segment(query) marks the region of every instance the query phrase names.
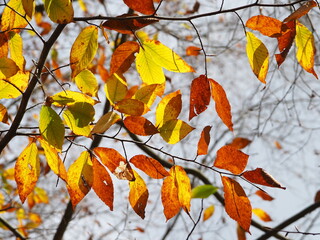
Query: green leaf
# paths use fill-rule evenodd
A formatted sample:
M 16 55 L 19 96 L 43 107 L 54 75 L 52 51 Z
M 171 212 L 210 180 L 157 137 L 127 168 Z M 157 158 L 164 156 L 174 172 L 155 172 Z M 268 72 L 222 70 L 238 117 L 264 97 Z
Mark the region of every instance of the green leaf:
M 77 86 L 81 92 L 90 96 L 97 97 L 98 85 L 98 84 L 97 80 L 95 76 L 90 70 L 86 69 L 84 70 L 82 70 L 75 78 L 75 82 Z
M 216 192 L 218 188 L 208 184 L 206 185 L 201 185 L 196 187 L 192 189 L 191 193 L 191 197 L 194 198 L 208 198 L 208 197 Z

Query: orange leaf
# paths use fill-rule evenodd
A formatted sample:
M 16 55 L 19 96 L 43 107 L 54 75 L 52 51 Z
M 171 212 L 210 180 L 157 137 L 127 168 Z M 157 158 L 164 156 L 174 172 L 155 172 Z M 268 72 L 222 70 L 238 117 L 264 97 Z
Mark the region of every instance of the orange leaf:
M 159 132 L 157 129 L 150 121 L 143 117 L 139 116 L 129 116 L 124 119 L 124 124 L 129 131 L 137 135 L 145 136 L 152 135 L 153 135 Z
M 177 184 L 178 192 L 178 197 L 180 205 L 184 210 L 184 211 L 188 213 L 190 210 L 191 203 L 190 205 L 191 197 L 191 187 L 190 180 L 187 174 L 184 169 L 180 166 L 176 166 L 178 165 L 174 166 L 170 169 L 170 174 L 174 176 L 175 180 L 175 184 Z
M 157 96 L 161 97 L 163 95 L 165 87 L 165 83 L 163 84 L 152 84 L 144 86 L 135 92 L 134 97 L 132 98 L 137 99 L 143 102 L 150 108 L 154 102 Z
M 155 11 L 154 5 L 153 4 L 153 0 L 124 0 L 124 2 L 127 6 L 135 11 L 139 12 L 143 14 L 150 15 L 154 13 Z
M 242 175 L 244 178 L 253 183 L 271 187 L 286 189 L 286 188 L 281 186 L 279 182 L 278 182 L 269 174 L 263 169 L 261 168 L 256 168 L 255 170 L 249 171 L 245 171 Z
M 307 2 L 306 2 L 300 7 L 286 18 L 285 18 L 283 22 L 290 22 L 288 21 L 296 20 L 301 17 L 307 14 L 312 8 L 317 6 L 317 3 L 314 1 L 309 1 Z
M 232 142 L 229 144 L 228 145 L 240 150 L 241 149 L 246 148 L 244 147 L 248 146 L 251 142 L 252 141 L 245 138 L 237 137 L 238 138 L 234 138 Z
M 203 130 L 201 134 L 201 136 L 199 140 L 198 145 L 197 155 L 206 155 L 208 151 L 208 147 L 210 142 L 210 131 L 212 127 L 210 126 L 206 126 Z
M 190 93 L 190 105 L 189 118 L 189 122 L 194 116 L 198 115 L 203 112 L 207 109 L 207 105 L 209 105 L 210 101 L 210 85 L 208 80 L 206 76 L 204 75 L 199 76 L 201 77 L 196 78 L 192 81 Z
M 175 183 L 175 177 L 170 174 L 163 182 L 162 188 L 161 191 L 161 196 L 162 202 L 164 209 L 164 214 L 167 220 L 168 220 L 175 216 L 180 210 L 180 205 L 178 195 L 178 189 Z M 171 174 L 171 169 L 170 172 Z
M 210 206 L 204 210 L 203 215 L 203 221 L 205 221 L 209 219 L 213 214 L 215 209 L 214 205 L 212 205 Z
M 237 240 L 244 240 L 248 239 L 246 237 L 246 233 L 243 229 L 238 223 L 237 225 L 237 238 L 238 236 Z
M 136 99 L 123 99 L 115 104 L 115 109 L 120 112 L 126 114 L 133 116 L 140 116 L 144 114 L 150 110 L 144 103 Z
M 220 85 L 215 81 L 212 79 L 208 79 L 210 80 L 211 88 L 211 93 L 213 98 L 215 102 L 215 105 L 216 111 L 218 115 L 226 126 L 228 127 L 230 131 L 233 131 L 233 127 L 231 111 L 231 107 L 224 90 L 221 85 Z
M 233 147 L 228 145 L 222 147 L 217 151 L 217 155 L 216 159 L 214 163 L 214 167 L 225 169 L 235 174 L 240 174 L 245 168 L 247 164 L 248 160 L 248 155 Z
M 9 124 L 8 119 L 8 114 L 7 109 L 4 105 L 0 104 L 0 122 L 4 123 Z
M 252 212 L 262 220 L 262 221 L 267 222 L 268 222 L 272 221 L 271 217 L 263 210 L 259 208 L 254 208 L 253 210 L 252 208 Z
M 269 37 L 277 37 L 281 36 L 281 30 L 282 22 L 279 20 L 274 18 L 261 15 L 257 15 L 250 18 L 246 23 L 246 27 L 250 28 L 250 29 L 259 31 L 260 33 Z
M 110 65 L 110 75 L 117 72 L 123 73 L 127 71 L 130 67 L 133 62 L 134 62 L 135 58 L 134 54 L 138 52 L 139 52 L 139 48 L 140 48 L 138 43 L 132 41 L 128 41 L 118 46 L 114 52 L 113 52 Z
M 189 56 L 197 56 L 201 53 L 200 52 L 202 49 L 198 47 L 192 46 L 190 46 L 186 48 L 186 55 Z
M 15 167 L 14 174 L 15 180 L 17 184 L 19 196 L 22 203 L 26 200 L 27 197 L 33 190 L 40 174 L 40 164 L 38 156 L 38 149 L 35 142 L 31 142 L 22 152 L 19 156 L 16 162 Z
M 104 27 L 111 30 L 114 30 L 120 33 L 125 34 L 132 34 L 133 32 L 153 23 L 158 22 L 158 20 L 154 18 L 138 18 L 134 19 L 134 17 L 138 17 L 138 15 L 136 14 L 124 14 L 116 17 L 120 19 L 113 19 L 105 21 L 102 25 Z
M 135 180 L 129 182 L 130 191 L 129 194 L 129 200 L 130 204 L 136 213 L 143 219 L 144 219 L 145 215 L 145 208 L 147 204 L 149 194 L 148 191 L 147 187 L 144 181 L 139 175 L 138 173 L 133 170 L 133 175 L 134 173 Z
M 98 196 L 110 209 L 112 212 L 113 208 L 114 192 L 113 183 L 111 178 L 108 172 L 104 166 L 94 157 L 92 158 L 93 168 L 93 182 L 92 187 L 95 192 Z
M 152 158 L 148 157 L 144 155 L 136 155 L 130 159 L 130 162 L 137 168 L 141 170 L 146 173 L 146 174 L 152 178 L 157 179 L 161 179 L 165 177 L 170 175 L 158 161 Z
M 274 200 L 274 198 L 269 195 L 269 194 L 264 191 L 260 190 L 257 190 L 255 194 L 262 198 L 263 200 L 270 201 Z
M 250 202 L 245 193 L 243 189 L 239 183 L 230 178 L 222 176 L 222 181 L 224 188 L 225 205 L 225 209 L 228 215 L 233 219 L 238 222 L 238 223 L 245 231 L 249 232 L 249 229 L 251 224 L 252 210 Z

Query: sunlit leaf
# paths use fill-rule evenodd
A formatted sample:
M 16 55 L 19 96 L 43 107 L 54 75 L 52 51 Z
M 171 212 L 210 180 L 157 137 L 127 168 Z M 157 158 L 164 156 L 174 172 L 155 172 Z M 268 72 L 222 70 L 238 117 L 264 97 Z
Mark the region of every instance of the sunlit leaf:
M 134 181 L 129 181 L 129 186 L 130 190 L 129 195 L 129 200 L 130 204 L 136 213 L 143 219 L 144 219 L 145 215 L 145 208 L 147 204 L 149 193 L 146 185 L 144 181 L 139 175 L 136 171 L 133 170 L 134 175 L 135 179 Z
M 156 110 L 156 125 L 157 127 L 161 127 L 167 121 L 172 119 L 176 119 L 179 115 L 181 111 L 182 106 L 181 93 L 179 89 L 178 91 L 174 92 L 171 93 L 162 98 L 162 99 L 159 103 Z
M 35 186 L 40 174 L 40 162 L 38 156 L 38 149 L 35 142 L 31 142 L 22 152 L 19 156 L 16 162 L 14 174 L 16 183 L 17 183 L 18 191 L 19 196 L 22 203 L 26 200 L 27 196 L 32 192 Z
M 113 112 L 108 112 L 100 118 L 94 127 L 91 131 L 91 135 L 95 133 L 103 133 L 109 129 L 113 124 L 117 122 L 121 119 L 119 115 L 117 113 Z
M 317 2 L 313 1 L 309 1 L 302 4 L 302 6 L 301 6 L 286 18 L 285 18 L 283 22 L 288 22 L 294 20 L 296 20 L 305 15 L 309 12 L 312 8 L 317 6 Z
M 154 5 L 153 4 L 153 0 L 124 0 L 124 2 L 127 6 L 135 11 L 139 12 L 143 14 L 150 15 L 154 13 L 155 11 Z
M 94 117 L 95 111 L 92 105 L 88 103 L 84 102 L 79 102 L 67 107 L 69 108 L 67 108 L 63 113 L 63 117 L 65 121 L 68 126 L 75 134 L 85 136 L 89 136 L 91 131 L 90 122 L 92 122 Z
M 12 59 L 4 57 L 2 58 L 0 58 L 0 78 L 5 79 L 5 78 L 9 78 L 16 74 L 17 73 L 19 69 L 15 62 Z
M 186 55 L 189 56 L 197 56 L 201 53 L 200 52 L 202 49 L 198 47 L 192 46 L 190 46 L 186 48 Z
M 44 105 L 42 107 L 40 112 L 39 129 L 42 136 L 47 142 L 55 148 L 61 151 L 64 140 L 65 129 L 61 118 L 60 117 L 51 107 Z
M 124 99 L 116 103 L 115 108 L 118 111 L 125 114 L 133 116 L 139 116 L 143 115 L 150 110 L 144 103 L 136 99 Z
M 8 120 L 8 116 L 7 109 L 4 105 L 0 104 L 0 122 L 4 123 L 9 124 Z
M 72 78 L 73 78 L 79 73 L 83 70 L 86 69 L 93 59 L 97 51 L 98 47 L 98 28 L 94 26 L 88 26 L 82 30 L 76 39 L 72 46 L 70 54 L 70 65 L 72 72 Z
M 23 7 L 26 13 L 29 18 L 32 18 L 33 13 L 34 9 L 34 0 L 22 0 Z
M 208 79 L 210 80 L 211 90 L 212 97 L 215 102 L 215 108 L 218 115 L 226 126 L 228 127 L 230 131 L 233 131 L 233 125 L 232 120 L 231 107 L 229 101 L 225 92 L 222 86 L 218 83 L 212 79 Z
M 170 120 L 165 122 L 165 124 L 163 124 L 159 130 L 161 136 L 167 143 L 171 144 L 175 144 L 182 140 L 185 137 L 192 131 L 195 129 L 183 121 L 178 119 L 172 119 Z
M 203 213 L 203 221 L 205 221 L 209 219 L 214 213 L 215 209 L 214 205 L 211 205 L 205 209 Z
M 51 170 L 58 176 L 62 179 L 67 182 L 67 172 L 66 170 L 63 162 L 59 156 L 57 150 L 51 146 L 49 145 L 47 141 L 39 137 L 38 140 L 44 150 L 47 162 Z
M 204 185 L 200 185 L 192 189 L 191 194 L 191 198 L 203 198 L 201 199 L 207 198 L 211 195 L 215 193 L 218 189 L 218 188 L 208 184 Z
M 5 98 L 15 98 L 21 95 L 27 87 L 28 85 L 28 83 L 30 72 L 26 72 L 24 73 L 20 71 L 12 77 L 8 79 L 6 79 L 6 81 L 0 79 L 0 99 Z
M 106 95 L 107 99 L 109 100 L 111 104 L 114 104 L 119 101 L 124 99 L 127 93 L 127 84 L 124 79 L 124 77 L 119 75 L 115 73 L 113 73 L 107 80 L 105 84 L 104 88 Z
M 86 69 L 85 69 L 80 72 L 80 73 L 76 75 L 75 79 L 74 79 L 77 86 L 81 92 L 90 96 L 97 97 L 98 85 L 98 84 L 97 80 L 95 76 L 90 70 Z
M 263 199 L 263 200 L 270 201 L 274 200 L 274 198 L 272 197 L 264 191 L 260 190 L 258 190 L 254 193 L 257 195 Z
M 139 100 L 143 102 L 150 108 L 154 102 L 157 96 L 161 97 L 162 96 L 164 92 L 165 84 L 150 84 L 152 85 L 148 85 L 144 86 L 136 91 L 133 97 L 135 99 Z
M 265 222 L 269 222 L 272 221 L 271 217 L 263 210 L 259 208 L 256 208 L 252 209 L 252 212 L 263 221 Z
M 210 131 L 212 127 L 211 126 L 207 126 L 202 130 L 201 135 L 201 136 L 198 143 L 197 150 L 197 155 L 206 155 L 208 152 L 208 148 L 210 141 Z
M 93 182 L 92 187 L 95 192 L 102 201 L 109 207 L 111 211 L 113 210 L 114 192 L 113 184 L 112 179 L 109 174 L 105 167 L 95 158 L 93 156 L 92 160 L 93 166 Z
M 80 102 L 83 103 L 83 102 L 93 105 L 97 103 L 97 101 L 96 101 L 90 97 L 82 93 L 78 92 L 70 91 L 71 90 L 67 90 L 65 91 L 64 91 L 57 93 L 51 97 L 52 103 L 54 105 L 60 107 L 66 106 L 70 106 Z
M 240 150 L 241 149 L 246 148 L 244 147 L 248 146 L 251 142 L 252 141 L 246 138 L 245 138 L 238 137 L 234 138 L 230 144 L 227 145 L 230 146 Z
M 269 37 L 277 37 L 281 36 L 281 31 L 282 23 L 280 20 L 270 17 L 262 15 L 256 15 L 258 16 L 254 16 L 247 20 L 246 25 L 246 27 L 250 28 L 250 29 L 259 31 L 260 33 Z
M 178 197 L 180 205 L 184 210 L 186 213 L 190 212 L 191 203 L 191 187 L 190 180 L 187 174 L 183 168 L 181 166 L 175 165 L 170 170 L 170 174 L 174 176 L 175 180 L 175 184 L 177 185 L 178 193 Z
M 36 186 L 32 192 L 30 194 L 27 199 L 29 209 L 32 209 L 36 204 L 45 203 L 43 204 L 48 204 L 49 202 L 49 198 L 46 191 L 43 189 Z
M 129 116 L 124 119 L 124 124 L 129 131 L 137 135 L 145 136 L 152 135 L 153 135 L 159 132 L 158 131 L 157 129 L 150 121 L 143 117 L 139 116 Z
M 44 0 L 44 6 L 47 13 L 50 19 L 54 22 L 61 24 L 66 24 L 72 21 L 73 19 L 74 12 L 71 0 Z
M 1 33 L 0 34 L 0 58 L 5 57 L 9 56 L 8 55 L 8 38 L 7 33 L 3 32 Z
M 314 69 L 314 58 L 316 51 L 316 50 L 314 42 L 314 37 L 311 31 L 301 23 L 297 22 L 296 27 L 296 34 L 295 41 L 297 48 L 296 57 L 299 63 L 303 68 L 305 70 L 310 73 L 312 73 L 317 79 L 318 77 Z
M 246 35 L 247 37 L 247 41 L 246 50 L 248 59 L 253 72 L 262 83 L 266 83 L 265 79 L 268 71 L 269 61 L 269 54 L 267 49 L 261 40 L 258 39 L 253 33 L 249 32 L 248 31 Z
M 10 32 L 9 35 L 9 39 L 8 44 L 10 52 L 10 56 L 11 58 L 16 64 L 21 71 L 24 71 L 25 69 L 25 62 L 23 48 L 23 42 L 22 38 L 19 34 L 14 32 Z
M 251 226 L 252 208 L 250 202 L 245 193 L 243 189 L 239 183 L 232 179 L 224 176 L 222 176 L 222 181 L 224 189 L 225 205 L 225 209 L 228 215 L 233 219 L 238 222 L 238 223 L 245 231 L 249 232 L 250 224 Z
M 17 30 L 14 31 L 19 31 L 17 29 L 26 27 L 28 23 L 22 16 L 25 16 L 26 14 L 21 0 L 11 0 L 6 4 L 9 5 L 5 7 L 2 14 L 1 23 L 1 31 L 8 31 L 14 28 Z M 26 17 L 29 22 L 30 19 L 27 15 Z M 15 10 L 13 12 L 12 8 L 13 9 Z
M 130 162 L 137 168 L 141 170 L 146 173 L 146 174 L 152 178 L 157 179 L 161 179 L 167 176 L 169 176 L 169 174 L 160 163 L 156 160 L 152 158 L 148 157 L 144 155 L 136 155 L 130 159 Z
M 127 41 L 122 44 L 116 48 L 112 55 L 110 66 L 110 75 L 117 72 L 123 73 L 127 71 L 128 70 L 135 59 L 135 53 L 139 52 L 139 48 L 140 48 L 139 44 L 136 42 L 131 41 Z
M 247 171 L 245 171 L 242 175 L 244 178 L 253 183 L 276 188 L 287 189 L 284 187 L 282 187 L 280 183 L 276 180 L 268 173 L 263 169 L 261 168 L 256 168 L 255 170 Z
M 190 90 L 190 101 L 189 122 L 193 117 L 198 115 L 206 110 L 210 102 L 210 95 L 211 97 L 210 90 L 210 85 L 208 80 L 206 76 L 202 75 L 197 78 L 195 78 L 192 82 Z

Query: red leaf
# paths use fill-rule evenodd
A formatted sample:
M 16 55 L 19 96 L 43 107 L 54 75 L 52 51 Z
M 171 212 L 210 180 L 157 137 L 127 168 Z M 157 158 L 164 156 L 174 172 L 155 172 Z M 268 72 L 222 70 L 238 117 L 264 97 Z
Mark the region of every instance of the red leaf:
M 300 7 L 286 18 L 283 22 L 288 22 L 293 20 L 294 21 L 303 16 L 307 14 L 312 8 L 317 6 L 317 3 L 314 1 L 310 1 L 306 2 Z
M 135 11 L 139 12 L 143 14 L 150 15 L 154 13 L 155 11 L 154 5 L 153 4 L 153 0 L 124 0 L 124 2 L 127 6 Z
M 286 189 L 286 188 L 281 186 L 279 182 L 278 182 L 269 174 L 263 169 L 262 168 L 258 168 L 256 169 L 251 171 L 247 171 L 242 174 L 243 177 L 249 181 L 253 183 L 276 188 Z
M 129 116 L 124 119 L 124 124 L 129 131 L 137 135 L 145 136 L 152 135 L 153 135 L 159 132 L 157 129 L 150 121 L 143 117 L 139 116 Z
M 210 87 L 209 82 L 206 76 L 204 75 L 199 76 L 201 77 L 196 78 L 192 81 L 190 95 L 190 103 L 189 122 L 194 116 L 198 115 L 203 112 L 207 109 L 207 105 L 209 105 L 210 101 Z
M 206 126 L 203 130 L 201 134 L 201 136 L 199 140 L 198 145 L 197 155 L 206 155 L 208 151 L 208 147 L 210 142 L 210 131 L 212 127 L 210 126 Z
M 228 145 L 240 150 L 241 149 L 246 148 L 244 147 L 248 146 L 251 142 L 252 141 L 245 138 L 237 137 L 238 138 L 234 138 L 232 142 L 229 144 Z

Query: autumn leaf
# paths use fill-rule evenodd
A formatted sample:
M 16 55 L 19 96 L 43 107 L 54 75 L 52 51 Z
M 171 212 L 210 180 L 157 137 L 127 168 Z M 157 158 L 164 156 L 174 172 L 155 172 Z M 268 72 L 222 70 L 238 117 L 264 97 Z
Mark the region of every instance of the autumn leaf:
M 98 28 L 94 26 L 88 26 L 82 30 L 76 39 L 72 46 L 70 54 L 70 65 L 72 72 L 71 76 L 73 78 L 83 70 L 86 69 L 93 59 L 95 55 L 98 48 Z M 66 0 L 69 1 L 71 0 Z
M 249 156 L 248 155 L 233 147 L 228 145 L 220 148 L 217 152 L 217 156 L 214 163 L 214 167 L 225 169 L 233 173 L 234 174 L 238 174 L 242 173 L 246 166 L 248 161 Z
M 200 52 L 202 49 L 198 47 L 192 46 L 190 46 L 186 48 L 186 55 L 189 56 L 197 56 L 201 53 Z
M 67 186 L 69 194 L 71 199 L 72 205 L 74 207 L 83 199 L 90 190 L 93 183 L 93 169 L 90 154 L 88 151 L 83 151 L 77 160 L 73 163 L 71 165 L 68 170 L 67 174 L 68 178 L 68 184 Z
M 296 34 L 295 41 L 297 48 L 296 57 L 299 63 L 303 68 L 305 70 L 310 73 L 312 73 L 317 79 L 318 77 L 314 69 L 314 58 L 316 51 L 316 49 L 314 43 L 314 38 L 312 32 L 309 31 L 309 29 L 299 22 L 297 22 L 296 27 Z
M 277 181 L 268 173 L 263 169 L 261 168 L 256 168 L 255 170 L 247 171 L 245 171 L 242 175 L 244 178 L 253 183 L 276 188 L 286 189 L 286 188 L 281 186 L 281 184 Z
M 15 31 L 20 31 L 17 29 L 21 29 L 24 28 L 28 25 L 28 22 L 21 16 L 25 16 L 27 14 L 26 13 L 21 0 L 9 0 L 11 1 L 7 2 L 7 6 L 4 8 L 1 19 L 1 31 L 5 31 L 4 32 L 12 30 L 10 29 L 15 29 Z M 27 21 L 30 21 L 30 17 L 26 16 Z
M 0 104 L 0 122 L 4 123 L 9 124 L 8 120 L 8 116 L 7 109 L 4 105 Z
M 260 190 L 257 190 L 255 193 L 255 194 L 264 200 L 269 201 L 271 201 L 275 199 L 272 197 L 264 191 Z
M 55 148 L 60 151 L 61 151 L 64 140 L 65 128 L 61 118 L 60 117 L 51 107 L 45 105 L 41 108 L 40 112 L 39 129 L 41 134 L 45 141 L 46 141 Z
M 18 71 L 15 75 L 10 78 L 6 79 L 6 81 L 0 79 L 0 99 L 5 98 L 15 98 L 21 95 L 24 91 L 27 88 L 30 74 L 30 72 L 26 72 Z
M 262 34 L 269 37 L 277 37 L 281 36 L 281 31 L 282 23 L 280 20 L 270 17 L 262 15 L 256 15 L 258 16 L 254 16 L 247 20 L 246 25 L 246 27 L 250 28 L 250 29 L 259 31 Z
M 201 135 L 201 136 L 198 143 L 197 151 L 197 155 L 206 155 L 208 152 L 208 148 L 210 141 L 210 131 L 212 127 L 211 126 L 207 126 L 202 130 Z
M 162 98 L 162 99 L 159 103 L 156 110 L 156 125 L 157 127 L 161 127 L 167 121 L 172 119 L 176 119 L 179 115 L 181 111 L 182 106 L 181 93 L 179 89 L 178 91 L 174 92 L 171 93 Z
M 250 202 L 245 193 L 243 189 L 239 183 L 232 179 L 224 176 L 222 176 L 222 181 L 224 189 L 225 205 L 225 209 L 228 215 L 233 219 L 238 222 L 239 225 L 247 232 L 249 232 L 249 229 L 251 224 L 252 210 Z
M 136 155 L 130 159 L 130 163 L 131 163 L 137 168 L 141 170 L 146 173 L 146 174 L 152 178 L 157 179 L 161 179 L 165 177 L 170 175 L 158 161 L 152 158 L 148 157 L 144 155 Z
M 248 59 L 253 72 L 262 83 L 266 83 L 265 79 L 268 71 L 269 61 L 269 54 L 267 49 L 261 40 L 258 39 L 253 33 L 249 32 L 248 31 L 246 35 L 247 37 L 247 41 L 246 50 Z
M 24 58 L 23 43 L 22 37 L 19 34 L 12 31 L 9 34 L 8 46 L 10 51 L 10 56 L 11 58 L 15 63 L 21 71 L 25 71 L 25 65 L 26 63 Z
M 204 185 L 200 185 L 192 189 L 191 194 L 191 198 L 203 198 L 201 199 L 207 198 L 216 192 L 218 188 L 208 184 Z
M 133 97 L 133 99 L 136 99 L 141 101 L 147 105 L 150 108 L 154 102 L 157 96 L 161 97 L 163 95 L 165 87 L 165 84 L 152 84 L 150 85 L 146 85 L 136 91 Z
M 252 212 L 263 221 L 265 222 L 269 222 L 272 221 L 271 217 L 263 210 L 259 208 L 256 208 L 252 209 Z
M 143 115 L 149 111 L 151 110 L 142 102 L 136 99 L 124 99 L 122 100 L 117 102 L 114 107 L 115 107 L 116 110 L 122 113 L 127 114 L 133 116 L 139 116 Z
M 93 182 L 92 187 L 95 192 L 100 199 L 109 207 L 112 212 L 113 209 L 114 193 L 114 189 L 112 179 L 109 174 L 105 167 L 94 157 L 92 158 L 93 168 Z
M 19 69 L 15 62 L 11 59 L 9 58 L 3 57 L 1 58 L 0 59 L 0 78 L 3 79 L 9 78 L 13 76 L 17 73 Z
M 123 76 L 113 73 L 107 80 L 105 84 L 104 88 L 106 95 L 107 99 L 111 102 L 110 103 L 114 105 L 117 102 L 124 99 L 127 93 L 127 84 Z
M 214 205 L 211 205 L 205 209 L 203 213 L 203 221 L 205 221 L 209 219 L 214 213 L 215 209 Z
M 17 184 L 18 192 L 21 201 L 23 204 L 27 197 L 33 190 L 39 177 L 40 173 L 40 162 L 38 156 L 38 149 L 35 142 L 32 141 L 21 153 L 16 161 L 14 173 L 15 180 Z
M 140 47 L 138 43 L 136 42 L 131 41 L 127 41 L 120 45 L 119 45 L 113 53 L 111 58 L 110 67 L 110 76 L 114 73 L 122 73 L 122 74 L 128 70 L 135 59 L 135 55 L 134 54 L 138 52 Z
M 1 34 L 0 32 L 0 58 L 5 57 L 9 56 L 8 55 L 8 37 L 6 33 L 2 32 Z
M 77 103 L 83 103 L 83 102 L 93 105 L 97 103 L 97 101 L 96 101 L 90 97 L 82 93 L 78 92 L 70 91 L 71 90 L 67 90 L 65 91 L 59 92 L 50 97 L 53 105 L 60 107 L 69 106 L 73 105 Z
M 27 199 L 27 201 L 29 209 L 32 209 L 36 204 L 45 203 L 43 204 L 48 204 L 49 202 L 49 198 L 46 191 L 43 189 L 36 186 L 33 190 L 29 195 Z
M 98 85 L 98 84 L 97 80 L 95 76 L 90 70 L 86 69 L 83 70 L 75 76 L 74 80 L 77 86 L 81 92 L 90 96 L 97 97 Z
M 105 114 L 97 121 L 97 123 L 96 124 L 91 131 L 90 135 L 97 133 L 103 133 L 109 129 L 113 124 L 117 122 L 121 119 L 119 115 L 117 113 L 113 112 L 109 112 Z
M 230 144 L 227 145 L 235 148 L 239 150 L 244 148 L 250 144 L 251 142 L 252 141 L 246 138 L 245 138 L 238 137 L 234 138 Z
M 145 136 L 152 135 L 153 135 L 159 132 L 157 129 L 150 121 L 143 117 L 139 116 L 129 116 L 124 119 L 124 124 L 129 131 L 137 135 Z
M 237 225 L 237 229 L 236 229 L 238 240 L 247 240 L 246 236 L 246 232 L 238 223 Z
M 71 0 L 44 0 L 44 6 L 49 18 L 54 22 L 57 23 L 62 24 L 66 24 L 72 21 L 73 19 L 74 12 Z
M 212 79 L 209 79 L 211 87 L 211 93 L 212 97 L 215 102 L 215 108 L 218 115 L 225 125 L 228 127 L 230 131 L 233 131 L 233 127 L 231 111 L 231 107 L 229 101 L 223 88 L 221 85 Z
M 171 144 L 175 144 L 182 140 L 185 137 L 192 131 L 195 129 L 183 121 L 178 119 L 172 119 L 167 121 L 163 124 L 159 130 L 161 136 L 167 143 Z
M 310 1 L 303 3 L 301 6 L 286 18 L 282 21 L 285 22 L 287 22 L 299 19 L 301 17 L 307 14 L 312 8 L 317 6 L 317 2 L 313 1 Z
M 153 0 L 124 0 L 124 2 L 127 6 L 135 11 L 139 12 L 143 14 L 150 15 L 154 13 L 155 11 L 154 5 L 153 4 Z
M 34 0 L 22 0 L 23 7 L 26 13 L 29 18 L 32 18 L 34 7 Z
M 136 171 L 133 170 L 133 172 L 135 179 L 134 181 L 129 181 L 129 186 L 130 190 L 129 195 L 129 200 L 130 204 L 136 213 L 143 219 L 145 218 L 145 208 L 147 204 L 149 193 L 146 185 L 144 181 L 139 175 Z
M 198 115 L 206 110 L 210 102 L 210 84 L 206 76 L 204 75 L 199 76 L 199 77 L 194 79 L 191 84 L 190 93 L 190 105 L 189 118 L 189 122 L 194 116 Z

